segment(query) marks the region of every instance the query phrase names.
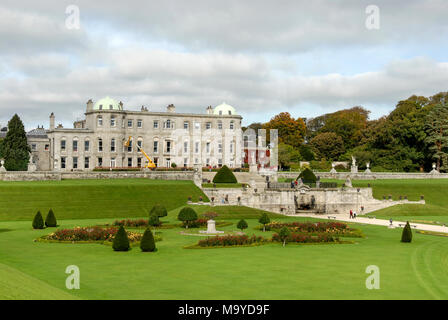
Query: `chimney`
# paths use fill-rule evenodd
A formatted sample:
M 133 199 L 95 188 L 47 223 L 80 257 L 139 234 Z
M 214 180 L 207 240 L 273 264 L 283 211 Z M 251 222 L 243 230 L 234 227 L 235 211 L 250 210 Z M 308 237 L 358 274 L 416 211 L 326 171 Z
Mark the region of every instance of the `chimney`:
M 208 106 L 206 109 L 206 114 L 213 114 L 213 107 L 212 106 Z
M 50 116 L 50 130 L 54 130 L 55 128 L 55 117 L 53 111 Z
M 92 99 L 89 99 L 87 103 L 87 107 L 86 111 L 89 112 L 89 111 L 93 111 L 93 103 Z
M 172 104 L 171 104 L 167 106 L 167 112 L 169 112 L 174 113 L 175 111 L 175 106 Z

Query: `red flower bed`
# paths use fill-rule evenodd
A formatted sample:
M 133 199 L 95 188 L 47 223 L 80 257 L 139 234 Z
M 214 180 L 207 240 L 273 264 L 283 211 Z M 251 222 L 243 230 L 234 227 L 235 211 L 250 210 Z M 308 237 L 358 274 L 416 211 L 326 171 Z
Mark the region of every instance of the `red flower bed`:
M 204 218 L 200 218 L 194 221 L 189 222 L 188 227 L 189 228 L 196 228 L 203 227 L 207 226 L 207 221 L 209 220 Z M 183 226 L 185 229 L 186 225 L 184 221 L 182 224 L 182 228 Z
M 69 241 L 112 241 L 118 229 L 114 227 L 104 228 L 99 227 L 95 226 L 96 227 L 78 227 L 71 229 L 61 229 L 54 232 L 44 237 L 46 240 Z M 130 241 L 139 241 L 143 235 L 139 233 L 127 232 Z
M 197 244 L 202 247 L 225 246 L 229 246 L 248 245 L 256 243 L 261 243 L 265 241 L 264 237 L 252 235 L 251 237 L 244 235 L 229 235 L 225 236 L 208 237 L 207 239 L 201 240 Z
M 331 242 L 335 242 L 339 241 L 339 237 L 334 237 L 331 235 L 325 234 L 321 234 L 314 236 L 306 234 L 294 233 L 293 233 L 288 236 L 287 241 L 287 242 L 304 243 L 314 243 Z M 278 234 L 274 234 L 272 238 L 272 241 L 279 242 L 283 242 L 283 241 Z
M 273 230 L 277 231 L 284 227 L 288 228 L 294 232 L 312 233 L 329 232 L 343 232 L 349 230 L 348 226 L 346 224 L 338 222 L 316 222 L 318 223 L 307 222 L 303 223 L 299 222 L 279 223 L 274 222 L 266 225 L 266 230 Z
M 132 219 L 127 219 L 125 220 L 115 220 L 113 224 L 115 226 L 120 226 L 135 227 L 139 227 L 148 226 L 148 220 L 146 219 L 138 219 L 130 220 Z

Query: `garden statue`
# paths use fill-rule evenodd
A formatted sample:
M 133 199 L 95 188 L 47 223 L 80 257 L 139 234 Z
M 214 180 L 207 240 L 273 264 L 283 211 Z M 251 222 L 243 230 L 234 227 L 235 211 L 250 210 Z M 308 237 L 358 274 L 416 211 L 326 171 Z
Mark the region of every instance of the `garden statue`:
M 370 162 L 367 162 L 366 164 L 366 168 L 365 173 L 371 173 L 370 166 Z
M 331 168 L 330 173 L 337 173 L 336 169 L 335 168 L 335 163 L 330 164 L 332 165 L 332 170 Z
M 358 166 L 356 164 L 356 160 L 354 156 L 352 156 L 352 161 L 351 172 L 354 173 L 358 173 Z
M 432 165 L 432 171 L 429 173 L 433 174 L 437 174 L 440 172 L 436 169 L 436 165 L 434 162 Z
M 0 172 L 5 172 L 7 171 L 5 167 L 4 166 L 4 159 L 1 159 L 0 162 L 1 166 L 0 167 Z
M 349 188 L 352 188 L 352 184 L 350 176 L 347 176 L 345 183 L 345 186 Z

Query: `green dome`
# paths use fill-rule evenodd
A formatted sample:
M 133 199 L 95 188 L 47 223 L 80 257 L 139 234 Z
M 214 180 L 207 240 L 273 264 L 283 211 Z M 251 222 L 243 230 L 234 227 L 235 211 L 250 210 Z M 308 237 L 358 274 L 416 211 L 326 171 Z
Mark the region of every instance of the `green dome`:
M 213 113 L 215 115 L 236 115 L 236 111 L 235 108 L 229 105 L 224 102 L 224 103 L 221 104 L 214 108 Z
M 101 99 L 96 102 L 93 109 L 96 110 L 123 110 L 122 106 L 115 100 L 109 97 L 106 97 Z

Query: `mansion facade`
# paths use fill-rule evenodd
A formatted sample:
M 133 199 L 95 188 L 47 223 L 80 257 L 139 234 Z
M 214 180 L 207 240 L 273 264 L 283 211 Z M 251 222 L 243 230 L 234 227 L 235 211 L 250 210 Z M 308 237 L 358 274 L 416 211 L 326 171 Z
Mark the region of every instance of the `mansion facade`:
M 140 111 L 124 110 L 122 103 L 108 97 L 95 102 L 88 100 L 84 120 L 76 121 L 73 128 L 65 128 L 61 125 L 55 126 L 55 115 L 51 113 L 49 129 L 39 127 L 27 133 L 28 142 L 31 148 L 31 161 L 37 171 L 65 171 L 92 170 L 99 167 L 104 168 L 126 167 L 133 168 L 143 167 L 148 163 L 145 152 L 157 167 L 192 167 L 196 165 L 218 167 L 225 165 L 232 167 L 241 167 L 244 160 L 242 145 L 241 116 L 237 115 L 233 107 L 224 103 L 214 108 L 208 106 L 204 114 L 177 113 L 174 105 L 168 105 L 166 112 L 152 112 L 142 106 Z

